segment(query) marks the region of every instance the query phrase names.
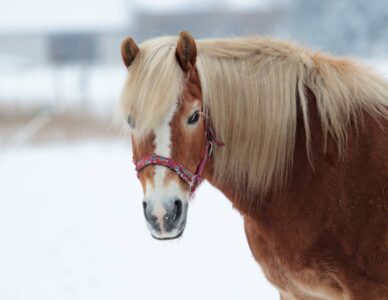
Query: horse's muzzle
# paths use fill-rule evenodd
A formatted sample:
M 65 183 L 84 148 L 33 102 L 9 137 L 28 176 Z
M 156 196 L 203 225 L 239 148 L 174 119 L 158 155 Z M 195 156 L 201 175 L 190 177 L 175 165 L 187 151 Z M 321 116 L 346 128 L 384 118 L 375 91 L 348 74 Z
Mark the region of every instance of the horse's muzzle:
M 182 234 L 185 227 L 187 214 L 187 210 L 188 206 L 187 201 L 185 202 L 177 198 L 173 199 L 170 199 L 166 201 L 161 201 L 157 203 L 153 203 L 145 199 L 143 202 L 144 215 L 149 229 L 153 237 L 160 240 L 165 239 L 171 239 L 178 238 Z

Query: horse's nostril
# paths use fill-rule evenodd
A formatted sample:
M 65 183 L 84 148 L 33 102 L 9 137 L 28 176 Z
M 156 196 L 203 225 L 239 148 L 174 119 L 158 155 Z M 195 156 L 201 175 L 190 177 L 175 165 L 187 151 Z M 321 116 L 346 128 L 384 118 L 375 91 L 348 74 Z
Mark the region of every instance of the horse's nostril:
M 177 199 L 176 201 L 175 199 L 174 206 L 174 212 L 173 216 L 174 214 L 173 220 L 175 221 L 179 220 L 182 214 L 182 201 Z
M 147 205 L 147 202 L 145 201 L 142 202 L 143 207 L 144 215 L 147 222 L 155 231 L 159 231 L 160 233 L 160 226 L 158 222 L 158 218 L 154 215 L 152 213 L 152 203 L 151 205 Z
M 143 203 L 143 207 L 144 215 L 147 221 L 150 222 L 151 222 L 151 219 L 148 213 L 147 212 L 147 204 L 144 200 Z

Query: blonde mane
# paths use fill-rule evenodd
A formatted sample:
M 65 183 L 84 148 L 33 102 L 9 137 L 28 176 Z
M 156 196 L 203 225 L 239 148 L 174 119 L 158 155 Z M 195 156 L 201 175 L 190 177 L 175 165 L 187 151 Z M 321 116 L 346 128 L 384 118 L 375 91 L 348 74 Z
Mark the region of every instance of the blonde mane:
M 218 138 L 227 145 L 217 149 L 214 156 L 215 172 L 215 179 L 242 188 L 243 192 L 258 191 L 263 194 L 270 189 L 280 187 L 286 180 L 292 166 L 297 119 L 297 109 L 300 107 L 306 133 L 306 151 L 310 155 L 310 132 L 308 106 L 308 100 L 305 92 L 307 88 L 314 94 L 324 136 L 330 135 L 337 143 L 340 155 L 345 148 L 349 126 L 358 119 L 361 112 L 365 111 L 375 117 L 388 117 L 388 84 L 384 79 L 367 68 L 346 59 L 338 59 L 300 47 L 291 43 L 267 38 L 254 37 L 250 38 L 196 40 L 198 49 L 197 66 L 202 88 L 204 109 L 210 118 Z M 130 115 L 135 118 L 136 128 L 135 133 L 140 137 L 146 135 L 162 121 L 168 110 L 179 98 L 184 83 L 183 74 L 175 58 L 176 37 L 162 37 L 145 42 L 141 45 L 139 54 L 129 69 L 129 76 L 122 95 L 121 110 L 125 116 Z

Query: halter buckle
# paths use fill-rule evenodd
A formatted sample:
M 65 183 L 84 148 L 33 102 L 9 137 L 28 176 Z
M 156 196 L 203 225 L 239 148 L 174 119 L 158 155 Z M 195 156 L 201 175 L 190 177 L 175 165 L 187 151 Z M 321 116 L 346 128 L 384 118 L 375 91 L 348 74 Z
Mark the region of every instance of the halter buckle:
M 213 153 L 213 151 L 214 145 L 212 141 L 208 141 L 208 146 L 209 144 L 208 149 L 208 157 L 211 157 Z

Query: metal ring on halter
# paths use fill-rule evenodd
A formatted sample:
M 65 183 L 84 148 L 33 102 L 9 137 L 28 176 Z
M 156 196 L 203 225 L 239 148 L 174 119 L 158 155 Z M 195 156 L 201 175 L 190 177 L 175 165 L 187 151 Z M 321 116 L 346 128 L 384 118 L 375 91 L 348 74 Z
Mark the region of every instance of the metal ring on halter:
M 208 141 L 209 145 L 209 147 L 208 154 L 210 158 L 213 152 L 213 149 L 214 145 L 212 141 Z

